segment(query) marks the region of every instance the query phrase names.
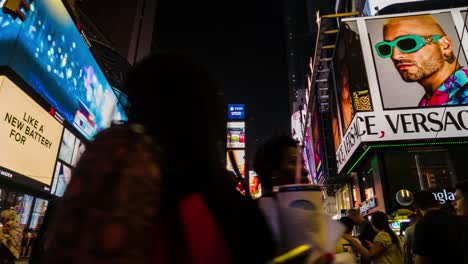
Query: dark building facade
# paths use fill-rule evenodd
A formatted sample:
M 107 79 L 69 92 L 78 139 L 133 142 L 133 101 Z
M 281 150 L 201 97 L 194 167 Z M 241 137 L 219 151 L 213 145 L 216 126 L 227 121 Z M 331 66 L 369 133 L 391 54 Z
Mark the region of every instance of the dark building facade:
M 323 14 L 329 14 L 333 13 L 334 2 L 301 0 L 302 1 L 284 1 L 285 10 L 284 17 L 286 46 L 287 50 L 286 54 L 287 58 L 290 102 L 290 107 L 292 115 L 292 133 L 294 137 L 300 141 L 304 148 L 304 158 L 306 161 L 306 165 L 311 173 L 309 181 L 323 183 L 324 175 L 328 173 L 328 167 L 325 160 L 318 157 L 326 157 L 323 147 L 326 138 L 318 136 L 324 133 L 318 131 L 322 128 L 318 126 L 322 121 L 322 116 L 317 113 L 314 114 L 309 110 L 318 106 L 316 96 L 311 96 L 311 80 L 313 73 L 313 64 L 319 62 L 314 60 L 316 53 L 316 37 L 320 32 L 319 26 L 316 22 L 317 18 L 317 12 Z M 310 120 L 314 120 L 316 125 L 310 126 Z M 309 127 L 305 125 L 309 123 Z M 315 134 L 315 140 L 313 134 Z

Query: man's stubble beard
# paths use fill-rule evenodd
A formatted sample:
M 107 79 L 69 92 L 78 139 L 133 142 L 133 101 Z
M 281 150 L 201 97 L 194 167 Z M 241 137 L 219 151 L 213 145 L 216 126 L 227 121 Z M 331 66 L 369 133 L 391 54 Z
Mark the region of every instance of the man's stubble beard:
M 445 60 L 441 57 L 438 58 L 425 61 L 420 64 L 416 64 L 415 61 L 405 60 L 403 61 L 405 62 L 409 62 L 413 64 L 413 67 L 416 67 L 416 71 L 411 72 L 407 71 L 399 71 L 399 73 L 403 80 L 407 82 L 416 82 L 426 78 L 430 76 L 436 72 L 443 67 L 444 61 Z M 395 65 L 399 62 L 397 61 L 396 60 Z

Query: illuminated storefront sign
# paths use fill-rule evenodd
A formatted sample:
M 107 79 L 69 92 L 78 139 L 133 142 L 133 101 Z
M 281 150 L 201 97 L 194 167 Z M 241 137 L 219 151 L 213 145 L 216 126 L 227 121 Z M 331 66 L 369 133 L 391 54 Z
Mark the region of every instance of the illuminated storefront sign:
M 360 144 L 363 142 L 381 142 L 411 140 L 427 139 L 442 138 L 440 139 L 466 137 L 468 130 L 468 110 L 466 106 L 457 106 L 459 107 L 441 108 L 410 109 L 387 112 L 358 113 L 353 120 L 351 127 L 345 135 L 336 153 L 338 169 L 341 170 Z
M 445 204 L 446 202 L 450 202 L 455 201 L 455 194 L 452 192 L 448 191 L 445 189 L 444 189 L 439 192 L 432 192 L 434 198 L 440 202 L 440 204 Z

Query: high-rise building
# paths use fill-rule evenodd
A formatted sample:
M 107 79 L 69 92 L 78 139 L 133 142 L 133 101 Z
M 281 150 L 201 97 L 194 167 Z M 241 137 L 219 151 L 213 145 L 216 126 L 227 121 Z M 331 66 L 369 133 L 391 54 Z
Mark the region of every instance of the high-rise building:
M 89 38 L 95 39 L 102 43 L 112 47 L 131 64 L 137 62 L 149 54 L 153 37 L 153 27 L 156 14 L 157 0 L 137 0 L 133 1 L 115 0 L 111 1 L 107 0 L 94 1 L 90 0 L 66 0 L 71 3 L 77 14 L 85 25 Z M 105 14 L 112 14 L 111 19 Z
M 326 149 L 320 146 L 326 146 L 325 141 L 330 133 L 320 133 L 317 126 L 310 127 L 310 120 L 315 120 L 314 124 L 322 124 L 322 115 L 316 114 L 312 116 L 313 111 L 307 108 L 316 107 L 315 99 L 309 102 L 310 95 L 311 79 L 313 74 L 312 69 L 312 64 L 320 62 L 313 60 L 316 47 L 316 37 L 320 30 L 324 30 L 323 28 L 319 28 L 316 22 L 317 12 L 324 14 L 329 14 L 334 12 L 334 1 L 322 1 L 303 0 L 299 1 L 284 1 L 285 13 L 287 57 L 289 83 L 290 105 L 292 116 L 293 129 L 291 133 L 304 146 L 304 157 L 313 182 L 318 182 L 318 178 L 323 179 L 325 175 L 329 174 L 328 170 Z M 332 53 L 328 54 L 328 50 L 323 50 L 323 57 L 331 57 Z M 299 121 L 301 124 L 293 125 Z M 327 96 L 322 98 L 328 100 Z M 333 19 L 329 21 L 333 24 Z M 299 129 L 304 131 L 295 131 Z

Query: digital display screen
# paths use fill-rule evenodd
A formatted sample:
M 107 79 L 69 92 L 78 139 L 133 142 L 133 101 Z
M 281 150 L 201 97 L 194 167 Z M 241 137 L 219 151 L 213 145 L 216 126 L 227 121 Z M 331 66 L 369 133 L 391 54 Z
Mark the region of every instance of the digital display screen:
M 112 120 L 125 120 L 126 116 L 122 108 L 117 105 L 117 98 L 84 40 L 76 28 L 63 3 L 59 0 L 42 0 L 31 3 L 31 10 L 27 12 L 25 21 L 21 22 L 18 18 L 14 21 L 9 14 L 0 13 L 0 65 L 7 65 L 12 69 L 33 88 L 66 120 L 80 131 L 87 139 L 91 139 L 96 133 L 110 126 Z
M 254 171 L 250 170 L 249 173 L 249 190 L 250 194 L 253 199 L 257 199 L 261 197 L 261 186 L 259 178 L 258 179 L 258 174 Z
M 240 172 L 242 177 L 244 177 L 246 176 L 245 167 L 245 150 L 230 150 L 232 151 L 234 155 L 233 155 L 238 167 L 239 171 Z M 232 171 L 235 172 L 228 152 L 227 153 L 227 167 L 226 167 L 228 171 Z
M 51 190 L 51 193 L 57 196 L 61 197 L 63 196 L 70 181 L 72 176 L 72 172 L 71 168 L 65 165 L 60 162 L 57 162 L 55 171 L 54 175 L 54 179 Z
M 230 148 L 245 148 L 245 122 L 228 122 L 227 125 L 227 147 Z
M 228 104 L 228 120 L 242 120 L 245 118 L 245 114 L 244 110 L 245 106 L 244 104 Z
M 11 16 L 0 12 L 0 33 L 1 31 L 0 38 L 0 65 L 6 65 L 11 57 L 12 51 L 14 49 L 16 40 L 19 33 L 19 30 L 21 26 L 21 20 L 19 19 L 14 20 Z M 0 0 L 0 10 L 3 6 L 5 0 Z M 11 51 L 9 52 L 1 52 L 3 51 Z
M 21 181 L 23 176 L 40 183 L 40 184 L 50 186 L 60 143 L 63 127 L 57 120 L 46 111 L 6 76 L 0 76 L 0 145 L 2 149 L 0 152 L 0 167 L 7 169 L 0 171 L 1 176 L 10 178 Z
M 419 108 L 464 105 L 468 105 L 468 91 L 462 88 L 468 81 L 468 75 L 467 63 L 464 50 L 459 48 L 461 32 L 457 32 L 454 20 L 451 12 L 443 12 L 435 14 L 409 15 L 365 20 L 374 59 L 382 103 L 384 109 Z
M 78 139 L 76 139 L 73 152 L 71 165 L 75 167 L 80 159 L 83 153 L 85 152 L 86 148 L 85 144 L 81 141 Z
M 76 138 L 69 130 L 65 128 L 64 131 L 63 135 L 60 149 L 59 154 L 59 158 L 65 162 L 69 164 L 71 164 L 72 156 L 74 149 Z
M 390 223 L 390 227 L 393 229 L 400 229 L 401 223 L 398 221 L 394 222 L 392 222 Z
M 468 130 L 468 112 L 466 106 L 468 102 L 468 65 L 465 53 L 468 47 L 467 41 L 460 41 L 465 29 L 464 10 L 458 9 L 432 10 L 425 13 L 405 13 L 371 17 L 360 17 L 344 19 L 340 24 L 340 32 L 336 45 L 333 63 L 334 80 L 337 94 L 329 100 L 335 99 L 330 110 L 335 112 L 332 119 L 338 174 L 349 168 L 361 150 L 361 146 L 371 144 L 390 144 L 405 141 L 433 142 L 434 139 L 465 138 Z

